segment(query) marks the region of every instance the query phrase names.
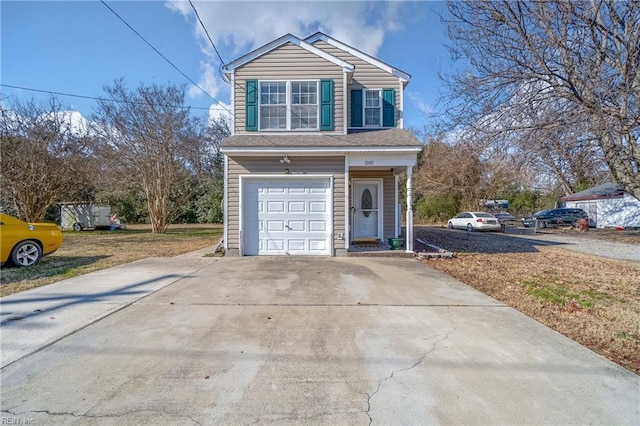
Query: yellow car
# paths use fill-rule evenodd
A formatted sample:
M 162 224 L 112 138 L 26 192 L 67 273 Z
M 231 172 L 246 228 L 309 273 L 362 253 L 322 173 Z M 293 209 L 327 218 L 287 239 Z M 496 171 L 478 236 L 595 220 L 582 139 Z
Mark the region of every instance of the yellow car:
M 8 262 L 18 266 L 29 266 L 37 264 L 42 256 L 48 255 L 56 251 L 60 246 L 63 239 L 62 234 L 57 225 L 49 223 L 28 223 L 8 215 L 0 213 L 0 266 Z

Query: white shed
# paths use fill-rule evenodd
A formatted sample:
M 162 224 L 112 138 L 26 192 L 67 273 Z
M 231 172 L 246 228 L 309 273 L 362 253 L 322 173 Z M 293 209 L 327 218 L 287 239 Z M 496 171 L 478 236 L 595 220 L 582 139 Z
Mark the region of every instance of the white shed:
M 626 229 L 640 228 L 640 200 L 624 190 L 621 185 L 614 183 L 607 183 L 561 198 L 567 208 L 580 208 L 586 211 L 589 216 L 590 226 L 599 228 L 614 227 L 620 227 Z
M 72 229 L 78 231 L 87 228 L 109 227 L 111 224 L 110 215 L 110 205 L 94 204 L 82 202 L 69 202 L 67 203 L 60 203 L 60 224 L 63 230 L 68 230 Z

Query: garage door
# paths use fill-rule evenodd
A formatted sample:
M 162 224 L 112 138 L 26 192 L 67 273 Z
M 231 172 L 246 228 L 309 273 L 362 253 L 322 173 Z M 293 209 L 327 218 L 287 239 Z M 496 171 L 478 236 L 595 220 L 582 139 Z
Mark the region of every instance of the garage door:
M 329 178 L 316 178 L 312 179 L 290 178 L 288 179 L 246 179 L 243 188 L 243 203 L 242 207 L 243 221 L 242 227 L 243 239 L 243 254 L 251 255 L 331 255 L 331 190 Z

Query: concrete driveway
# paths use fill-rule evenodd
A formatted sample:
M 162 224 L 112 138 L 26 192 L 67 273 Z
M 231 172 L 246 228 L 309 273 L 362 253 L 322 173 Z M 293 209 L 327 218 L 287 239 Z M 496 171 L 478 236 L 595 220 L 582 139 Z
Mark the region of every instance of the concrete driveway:
M 1 399 L 2 421 L 43 424 L 523 424 L 640 424 L 640 377 L 620 367 L 508 307 L 415 260 L 387 258 L 284 258 L 148 259 L 2 299 L 2 344 Z M 40 342 L 38 347 L 14 347 L 31 334 Z M 82 298 L 95 286 L 102 286 L 96 295 Z M 5 362 L 5 353 L 12 353 L 13 360 Z

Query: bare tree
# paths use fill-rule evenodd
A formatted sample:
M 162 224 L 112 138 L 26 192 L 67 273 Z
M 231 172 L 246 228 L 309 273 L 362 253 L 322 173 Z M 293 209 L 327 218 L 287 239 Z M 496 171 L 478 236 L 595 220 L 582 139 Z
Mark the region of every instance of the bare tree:
M 54 97 L 45 105 L 39 105 L 34 101 L 16 102 L 9 108 L 0 105 L 0 134 L 1 164 L 0 184 L 2 188 L 2 199 L 20 218 L 32 222 L 40 222 L 44 220 L 47 208 L 55 202 L 78 196 L 89 196 L 94 189 L 88 177 L 91 140 L 86 131 L 74 123 L 69 112 L 62 109 L 60 104 Z
M 507 0 L 481 1 L 450 1 L 449 36 L 453 43 L 452 52 L 456 57 L 465 59 L 470 67 L 455 75 L 449 82 L 453 95 L 450 113 L 455 125 L 474 129 L 483 137 L 509 144 L 516 142 L 525 143 L 554 169 L 558 177 L 572 175 L 575 181 L 585 178 L 583 171 L 596 167 L 600 158 L 605 161 L 613 177 L 631 193 L 640 199 L 640 2 L 607 0 L 573 1 L 560 0 L 528 2 Z M 570 182 L 564 181 L 565 191 L 573 189 Z M 566 172 L 570 167 L 583 169 Z
M 164 233 L 173 219 L 177 217 L 185 203 L 192 195 L 194 188 L 194 178 L 199 167 L 202 138 L 201 122 L 191 116 L 189 108 L 184 107 L 184 88 L 171 85 L 164 87 L 156 85 L 146 86 L 142 85 L 132 91 L 128 90 L 122 80 L 117 80 L 114 84 L 104 88 L 111 100 L 99 101 L 98 112 L 96 117 L 102 141 L 102 156 L 109 167 L 112 185 L 137 187 L 145 194 L 149 219 L 154 233 Z

